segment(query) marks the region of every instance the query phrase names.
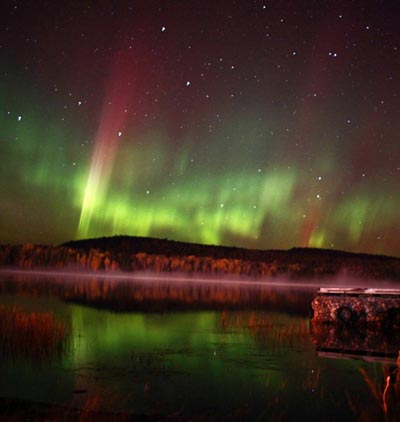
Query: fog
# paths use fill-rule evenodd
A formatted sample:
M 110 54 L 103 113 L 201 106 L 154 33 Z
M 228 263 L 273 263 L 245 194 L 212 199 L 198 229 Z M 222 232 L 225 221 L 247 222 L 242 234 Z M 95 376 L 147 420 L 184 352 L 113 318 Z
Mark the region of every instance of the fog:
M 182 287 L 182 284 L 193 285 L 199 284 L 222 285 L 225 287 L 233 286 L 254 287 L 309 289 L 317 289 L 321 287 L 328 288 L 366 288 L 393 289 L 400 288 L 400 283 L 386 280 L 366 279 L 353 278 L 343 275 L 318 279 L 293 278 L 285 277 L 253 278 L 242 276 L 206 276 L 195 273 L 175 273 L 171 274 L 146 271 L 128 272 L 114 272 L 66 271 L 40 270 L 0 269 L 0 275 L 18 275 L 35 277 L 43 277 L 62 278 L 64 282 L 88 279 L 94 279 L 127 282 L 138 282 L 155 283 L 178 284 Z

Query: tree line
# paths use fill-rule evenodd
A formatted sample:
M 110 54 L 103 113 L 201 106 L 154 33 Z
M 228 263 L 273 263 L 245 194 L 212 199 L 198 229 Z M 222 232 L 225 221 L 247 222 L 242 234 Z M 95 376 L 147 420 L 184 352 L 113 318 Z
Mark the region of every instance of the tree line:
M 49 269 L 82 270 L 111 272 L 120 271 L 138 271 L 198 273 L 212 275 L 237 275 L 261 278 L 285 275 L 292 277 L 321 277 L 342 274 L 354 277 L 365 277 L 377 279 L 387 279 L 400 280 L 400 259 L 370 255 L 342 253 L 323 253 L 317 250 L 294 249 L 287 251 L 280 251 L 274 255 L 272 251 L 263 259 L 248 259 L 231 257 L 199 256 L 191 254 L 168 254 L 140 252 L 133 252 L 128 249 L 118 248 L 114 250 L 107 250 L 96 248 L 83 249 L 64 246 L 35 245 L 31 243 L 21 245 L 0 245 L 0 265 L 25 269 Z

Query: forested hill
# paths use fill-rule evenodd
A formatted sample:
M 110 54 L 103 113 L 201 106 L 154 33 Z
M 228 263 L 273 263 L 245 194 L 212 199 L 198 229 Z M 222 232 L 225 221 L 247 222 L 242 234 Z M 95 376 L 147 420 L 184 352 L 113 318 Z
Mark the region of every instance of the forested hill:
M 0 266 L 28 269 L 67 269 L 73 271 L 141 271 L 197 273 L 211 276 L 231 274 L 261 278 L 280 276 L 318 278 L 339 275 L 362 278 L 387 279 L 400 281 L 400 258 L 377 255 L 352 253 L 334 250 L 306 248 L 293 248 L 289 250 L 256 250 L 232 247 L 206 245 L 142 237 L 116 236 L 72 241 L 56 246 L 36 245 L 29 243 L 22 245 L 0 245 Z
M 146 265 L 134 263 L 135 259 L 131 260 L 131 270 L 138 268 L 153 269 L 161 271 L 181 270 L 185 272 L 220 273 L 234 273 L 253 276 L 272 276 L 280 274 L 295 276 L 317 277 L 335 275 L 342 273 L 358 277 L 382 278 L 400 280 L 400 258 L 362 253 L 354 253 L 336 250 L 311 248 L 294 248 L 287 250 L 261 250 L 232 247 L 199 244 L 144 237 L 122 236 L 80 240 L 67 242 L 61 246 L 87 251 L 96 249 L 119 258 L 119 268 L 127 269 L 129 265 L 123 257 L 134 256 L 142 262 L 147 261 Z
M 266 250 L 250 249 L 235 247 L 207 245 L 146 237 L 124 236 L 115 236 L 111 237 L 104 237 L 71 241 L 64 243 L 60 246 L 86 250 L 93 249 L 98 249 L 102 251 L 111 251 L 114 253 L 126 252 L 133 253 L 143 253 L 170 256 L 186 256 L 193 255 L 199 257 L 204 257 L 206 256 L 219 259 L 223 258 L 230 259 L 239 259 L 253 261 L 267 261 L 276 259 L 280 260 L 307 259 L 319 259 L 346 260 L 350 259 L 369 260 L 377 261 L 381 263 L 398 261 L 400 264 L 400 258 L 362 253 L 354 253 L 331 249 L 305 248 L 296 247 L 288 250 Z

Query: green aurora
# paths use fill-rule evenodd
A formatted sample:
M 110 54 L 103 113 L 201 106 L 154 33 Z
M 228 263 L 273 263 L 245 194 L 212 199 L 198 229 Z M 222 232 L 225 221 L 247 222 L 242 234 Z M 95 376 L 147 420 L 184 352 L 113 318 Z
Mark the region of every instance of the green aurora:
M 138 40 L 133 54 L 123 43 L 110 39 L 108 45 L 113 54 L 95 56 L 84 42 L 76 59 L 66 39 L 60 41 L 72 67 L 61 68 L 55 60 L 59 53 L 54 43 L 42 44 L 43 56 L 50 59 L 34 72 L 21 69 L 20 51 L 9 49 L 9 58 L 2 61 L 4 74 L 0 81 L 0 152 L 2 159 L 0 174 L 0 228 L 2 243 L 58 243 L 77 238 L 119 235 L 151 236 L 209 244 L 228 245 L 268 249 L 307 246 L 399 255 L 400 243 L 398 219 L 400 206 L 399 183 L 400 172 L 398 143 L 399 121 L 396 117 L 396 95 L 392 95 L 394 62 L 387 58 L 387 72 L 374 85 L 368 76 L 381 65 L 377 49 L 370 46 L 372 39 L 359 34 L 359 43 L 352 47 L 370 55 L 356 67 L 352 57 L 345 56 L 340 63 L 342 69 L 353 69 L 352 76 L 340 73 L 325 45 L 319 45 L 317 40 L 328 35 L 312 26 L 304 41 L 303 61 L 295 62 L 298 50 L 279 59 L 277 52 L 292 45 L 297 38 L 289 31 L 283 31 L 267 59 L 258 51 L 246 56 L 246 45 L 251 45 L 258 33 L 244 38 L 240 54 L 233 48 L 229 31 L 220 40 L 227 48 L 213 74 L 215 61 L 185 50 L 178 61 L 172 61 L 180 31 L 170 34 L 164 30 L 152 33 L 150 40 L 159 56 L 146 55 L 146 43 Z M 184 62 L 190 55 L 191 69 L 201 68 L 201 76 L 186 74 Z M 329 41 L 340 32 L 340 22 L 329 31 Z M 36 59 L 38 54 L 25 49 L 26 61 Z M 370 102 L 362 100 L 363 91 L 368 85 Z M 92 37 L 99 32 L 95 24 L 87 29 Z M 208 41 L 193 40 L 193 45 L 206 47 Z M 44 35 L 35 27 L 39 44 Z M 333 48 L 344 49 L 343 39 Z M 73 27 L 66 27 L 67 34 L 73 35 Z M 121 20 L 122 35 L 128 30 Z M 161 36 L 171 36 L 161 44 Z M 164 60 L 164 67 L 160 67 L 157 60 Z
M 265 248 L 287 248 L 297 245 L 362 250 L 392 254 L 396 252 L 396 239 L 390 239 L 391 231 L 397 220 L 400 196 L 394 194 L 395 186 L 388 186 L 384 192 L 369 179 L 342 195 L 340 190 L 340 177 L 335 175 L 337 163 L 316 158 L 312 174 L 306 175 L 301 166 L 278 166 L 268 155 L 274 157 L 281 153 L 279 145 L 273 145 L 263 164 L 248 166 L 242 164 L 255 159 L 254 154 L 240 151 L 240 138 L 255 136 L 256 129 L 233 127 L 238 144 L 231 147 L 239 151 L 210 151 L 206 153 L 195 150 L 189 139 L 182 145 L 181 152 L 173 153 L 162 130 L 144 128 L 134 135 L 125 135 L 118 145 L 109 180 L 102 181 L 95 196 L 90 196 L 90 215 L 83 219 L 82 209 L 91 160 L 89 150 L 93 148 L 90 142 L 77 146 L 72 141 L 76 138 L 85 139 L 85 133 L 70 133 L 66 126 L 43 120 L 28 110 L 17 125 L 15 112 L 5 116 L 0 123 L 2 132 L 2 155 L 8 157 L 2 167 L 1 189 L 4 194 L 1 208 L 3 241 L 61 242 L 66 239 L 121 234 L 162 237 L 211 244 L 229 244 Z M 259 151 L 262 146 L 255 140 L 255 150 Z

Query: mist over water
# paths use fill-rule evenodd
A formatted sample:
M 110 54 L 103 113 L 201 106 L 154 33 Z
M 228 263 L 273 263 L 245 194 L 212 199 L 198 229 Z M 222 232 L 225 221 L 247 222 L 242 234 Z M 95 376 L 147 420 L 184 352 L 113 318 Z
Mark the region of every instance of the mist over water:
M 277 277 L 259 278 L 254 278 L 242 276 L 223 275 L 213 276 L 202 275 L 198 273 L 183 273 L 175 272 L 172 274 L 147 271 L 123 272 L 105 272 L 77 271 L 31 270 L 9 269 L 0 269 L 0 276 L 5 275 L 14 275 L 27 276 L 35 278 L 40 277 L 49 277 L 57 279 L 62 278 L 64 282 L 89 279 L 131 282 L 145 282 L 149 283 L 162 282 L 172 284 L 178 283 L 197 284 L 217 284 L 227 286 L 245 286 L 285 288 L 308 289 L 317 289 L 321 287 L 330 288 L 380 288 L 393 289 L 400 288 L 400 282 L 362 278 L 356 278 L 343 275 L 308 279 L 304 278 Z
M 323 420 L 327 414 L 333 420 L 357 420 L 363 412 L 369 416 L 366 420 L 380 420 L 399 413 L 399 404 L 393 397 L 397 383 L 386 386 L 386 379 L 397 368 L 396 359 L 391 357 L 383 361 L 367 362 L 358 348 L 366 345 L 394 350 L 400 345 L 399 336 L 382 337 L 381 333 L 364 334 L 338 331 L 321 327 L 311 330 L 309 313 L 311 301 L 320 287 L 397 287 L 393 284 L 343 278 L 313 280 L 226 278 L 211 278 L 185 274 L 121 273 L 120 274 L 30 271 L 0 271 L 0 308 L 2 315 L 14 317 L 13 335 L 8 337 L 8 346 L 0 347 L 0 398 L 7 397 L 85 410 L 132 415 L 154 415 L 158 417 L 176 417 L 180 420 L 196 419 L 243 420 L 298 420 L 299 415 L 306 415 L 309 421 Z M 340 353 L 329 358 L 318 351 L 329 344 L 356 350 L 358 359 L 350 360 Z M 18 323 L 29 319 L 31 338 L 46 339 L 46 355 L 41 344 L 26 346 L 27 335 Z M 56 342 L 51 342 L 53 326 L 63 334 Z M 42 321 L 49 321 L 44 331 Z

